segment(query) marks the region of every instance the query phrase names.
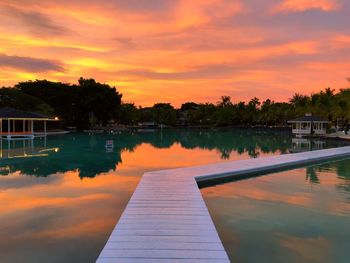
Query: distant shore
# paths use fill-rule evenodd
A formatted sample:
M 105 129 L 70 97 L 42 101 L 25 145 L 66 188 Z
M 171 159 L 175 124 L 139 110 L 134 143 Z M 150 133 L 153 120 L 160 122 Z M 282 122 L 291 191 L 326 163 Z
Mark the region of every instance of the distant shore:
M 156 126 L 151 127 L 135 126 L 129 126 L 107 127 L 97 127 L 92 129 L 78 130 L 74 130 L 78 132 L 93 133 L 99 134 L 102 133 L 113 133 L 125 131 L 135 131 L 146 132 L 166 130 L 229 130 L 233 129 L 240 130 L 251 130 L 266 131 L 287 132 L 291 134 L 292 128 L 288 126 L 251 126 L 249 125 L 245 126 L 241 125 L 237 126 L 208 126 L 202 125 L 204 126 L 168 126 L 164 127 Z M 337 133 L 330 133 L 325 135 L 303 136 L 303 138 L 315 138 L 330 139 L 350 141 L 350 133 L 348 136 L 343 132 L 339 132 Z

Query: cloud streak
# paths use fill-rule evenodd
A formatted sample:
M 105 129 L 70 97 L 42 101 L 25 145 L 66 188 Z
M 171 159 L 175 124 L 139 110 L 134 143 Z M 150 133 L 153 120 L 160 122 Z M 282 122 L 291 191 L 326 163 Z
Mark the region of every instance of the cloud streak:
M 9 56 L 4 54 L 0 54 L 0 67 L 9 67 L 18 69 L 29 72 L 49 72 L 51 71 L 64 72 L 64 68 L 60 62 L 51 60 L 34 58 L 28 57 L 13 56 Z
M 335 0 L 284 0 L 277 6 L 276 11 L 295 12 L 301 12 L 307 10 L 314 9 L 318 9 L 327 12 L 334 11 L 338 9 L 339 7 L 339 3 Z
M 30 34 L 37 36 L 45 36 L 60 35 L 65 34 L 69 32 L 69 30 L 62 26 L 56 23 L 47 15 L 34 10 L 24 10 L 20 8 L 17 8 L 9 6 L 6 6 L 2 8 L 1 16 L 5 16 L 11 21 L 15 20 L 20 23 L 21 26 L 27 29 Z

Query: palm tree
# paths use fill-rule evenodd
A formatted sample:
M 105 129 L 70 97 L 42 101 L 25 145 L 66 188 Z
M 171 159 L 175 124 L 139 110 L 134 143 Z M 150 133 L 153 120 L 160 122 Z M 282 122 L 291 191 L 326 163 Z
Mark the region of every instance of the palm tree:
M 220 107 L 224 107 L 222 108 L 226 107 L 231 106 L 234 104 L 231 101 L 231 97 L 229 96 L 223 96 L 222 95 L 221 100 L 222 101 L 218 102 L 218 106 Z
M 294 95 L 289 101 L 295 108 L 300 107 L 306 107 L 309 100 L 309 98 L 308 96 L 297 93 L 294 94 Z

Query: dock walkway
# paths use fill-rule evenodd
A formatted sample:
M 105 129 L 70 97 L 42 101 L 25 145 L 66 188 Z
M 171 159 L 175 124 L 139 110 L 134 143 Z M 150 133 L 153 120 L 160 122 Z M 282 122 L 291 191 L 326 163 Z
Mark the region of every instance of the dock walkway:
M 198 183 L 208 183 L 228 179 L 239 179 L 261 173 L 266 173 L 289 168 L 337 159 L 350 157 L 350 146 L 330 149 L 260 158 L 183 168 L 165 170 L 145 173 L 137 187 L 120 219 L 108 240 L 97 261 L 98 263 L 113 262 L 129 263 L 134 262 L 146 263 L 151 262 L 210 262 L 215 263 L 230 262 L 222 244 L 198 187 Z

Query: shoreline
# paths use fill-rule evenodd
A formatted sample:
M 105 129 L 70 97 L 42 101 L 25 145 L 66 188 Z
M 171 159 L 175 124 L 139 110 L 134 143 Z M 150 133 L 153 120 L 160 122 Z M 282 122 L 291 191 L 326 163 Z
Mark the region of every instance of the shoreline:
M 265 131 L 290 133 L 293 138 L 297 138 L 292 132 L 291 127 L 285 127 L 261 126 L 226 126 L 222 127 L 206 126 L 183 126 L 161 127 L 151 127 L 133 126 L 131 127 L 117 127 L 113 128 L 103 127 L 96 129 L 88 129 L 69 131 L 70 132 L 81 132 L 93 134 L 111 133 L 126 132 L 153 132 L 165 130 L 215 130 L 219 131 L 232 130 L 243 130 L 258 131 L 265 132 Z M 305 135 L 301 138 L 310 139 L 320 139 L 335 140 L 350 141 L 350 135 L 330 133 L 331 134 L 319 135 Z
M 274 131 L 286 131 L 291 132 L 291 128 L 289 127 L 256 126 L 178 126 L 156 127 L 152 127 L 134 126 L 126 127 L 116 127 L 112 128 L 108 127 L 104 127 L 92 129 L 78 129 L 73 131 L 82 132 L 88 132 L 86 133 L 93 132 L 98 133 L 107 132 L 111 132 L 116 131 L 114 132 L 124 131 L 147 130 L 151 131 L 152 130 L 156 131 L 161 130 L 229 130 L 233 129 L 238 130 L 258 130 L 265 131 L 263 130 Z

